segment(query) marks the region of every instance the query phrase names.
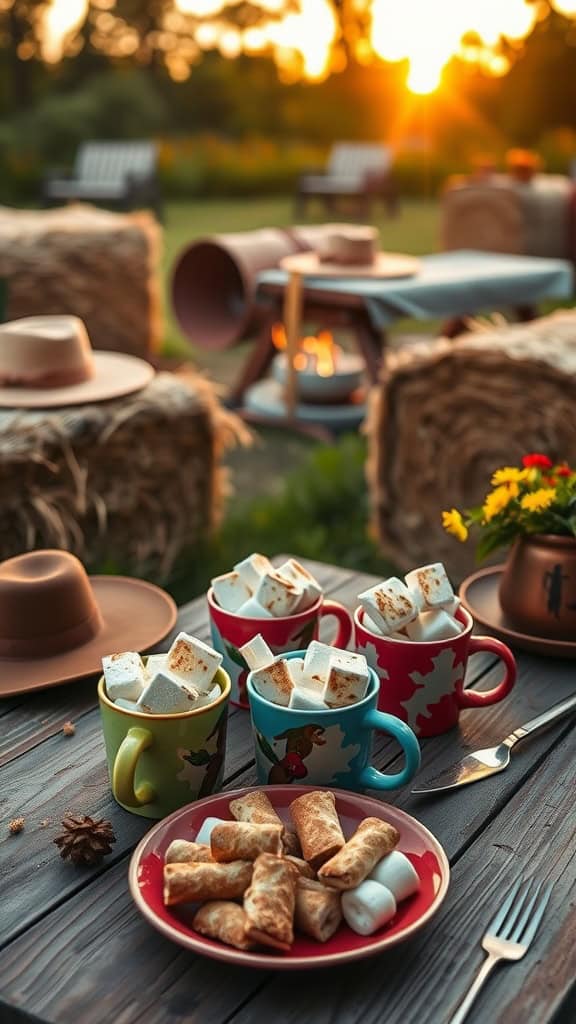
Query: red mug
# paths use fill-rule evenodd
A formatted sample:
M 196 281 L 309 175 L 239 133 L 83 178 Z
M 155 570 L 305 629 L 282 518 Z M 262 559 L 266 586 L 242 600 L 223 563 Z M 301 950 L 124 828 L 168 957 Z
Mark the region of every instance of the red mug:
M 223 609 L 217 602 L 211 587 L 207 594 L 213 648 L 223 655 L 223 667 L 230 677 L 232 686 L 230 701 L 244 708 L 249 708 L 245 685 L 250 669 L 238 649 L 260 633 L 275 655 L 293 651 L 306 649 L 312 640 L 318 639 L 320 619 L 329 616 L 335 617 L 338 623 L 335 639 L 330 642 L 336 647 L 346 649 L 352 635 L 352 616 L 340 603 L 320 597 L 309 609 L 288 616 L 269 618 L 246 617 Z
M 480 708 L 497 703 L 507 696 L 516 681 L 517 669 L 513 654 L 505 644 L 494 638 L 484 636 L 472 637 L 473 620 L 468 612 L 460 607 L 455 616 L 465 627 L 459 635 L 443 640 L 428 642 L 400 640 L 376 634 L 363 626 L 364 610 L 358 607 L 354 614 L 355 638 L 356 650 L 365 655 L 370 666 L 374 668 L 380 678 L 379 709 L 395 716 L 408 724 L 419 737 L 428 737 L 443 733 L 457 725 L 461 709 Z M 479 652 L 489 652 L 496 655 L 504 662 L 505 674 L 500 683 L 491 690 L 482 692 L 464 688 L 468 657 Z

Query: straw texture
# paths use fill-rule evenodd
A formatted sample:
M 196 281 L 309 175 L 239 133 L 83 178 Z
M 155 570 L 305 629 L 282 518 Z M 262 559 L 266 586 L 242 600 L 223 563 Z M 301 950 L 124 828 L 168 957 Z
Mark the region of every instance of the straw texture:
M 226 471 L 219 465 L 224 449 L 239 439 L 246 440 L 246 431 L 236 417 L 220 408 L 211 385 L 196 374 L 186 373 L 181 377 L 160 373 L 142 392 L 117 400 L 55 410 L 0 410 L 0 555 L 2 559 L 39 547 L 56 547 L 74 552 L 90 566 L 107 566 L 165 578 L 182 549 L 197 544 L 218 522 L 226 487 Z
M 8 292 L 6 319 L 43 314 L 75 314 L 85 321 L 93 348 L 145 355 L 158 349 L 161 336 L 160 296 L 158 271 L 160 256 L 161 230 L 150 213 L 123 214 L 113 213 L 84 204 L 74 205 L 47 211 L 23 211 L 0 207 L 0 278 L 7 280 Z
M 576 464 L 576 420 L 573 413 L 576 390 L 576 312 L 563 311 L 527 324 L 476 327 L 472 333 L 454 342 L 442 339 L 388 355 L 381 383 L 375 391 L 367 427 L 370 451 L 368 469 L 374 531 L 385 553 L 401 569 L 407 570 L 430 561 L 443 561 L 456 581 L 476 569 L 473 541 L 463 545 L 443 532 L 440 511 L 454 507 L 462 509 L 482 502 L 496 467 L 518 464 L 523 453 L 541 451 L 556 459 Z M 492 561 L 502 561 L 506 555 L 500 551 Z

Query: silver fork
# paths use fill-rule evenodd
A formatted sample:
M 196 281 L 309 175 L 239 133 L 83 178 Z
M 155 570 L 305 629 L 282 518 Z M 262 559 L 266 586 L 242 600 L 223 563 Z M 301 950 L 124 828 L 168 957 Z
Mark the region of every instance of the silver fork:
M 478 994 L 496 964 L 504 960 L 515 961 L 519 960 L 525 955 L 533 940 L 546 908 L 554 883 L 545 884 L 534 879 L 525 880 L 521 875 L 511 888 L 505 901 L 487 929 L 482 939 L 482 946 L 488 955 L 469 991 L 448 1024 L 462 1024 Z

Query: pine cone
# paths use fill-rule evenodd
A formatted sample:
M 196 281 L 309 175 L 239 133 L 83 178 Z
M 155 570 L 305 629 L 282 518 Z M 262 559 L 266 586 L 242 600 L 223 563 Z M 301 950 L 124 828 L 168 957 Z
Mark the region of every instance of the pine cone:
M 73 815 L 69 814 L 62 821 L 64 832 L 53 840 L 60 849 L 60 854 L 63 859 L 69 858 L 74 864 L 95 865 L 99 863 L 103 857 L 111 852 L 112 845 L 116 840 L 111 823 L 104 820 L 95 820 L 89 816 Z

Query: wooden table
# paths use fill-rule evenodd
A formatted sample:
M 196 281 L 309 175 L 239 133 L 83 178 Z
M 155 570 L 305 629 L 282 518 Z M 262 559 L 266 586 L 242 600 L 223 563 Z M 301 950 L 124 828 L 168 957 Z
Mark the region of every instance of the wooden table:
M 0 702 L 1 826 L 0 849 L 0 1023 L 45 1022 L 52 1024 L 230 1024 L 272 1021 L 276 1024 L 361 1024 L 444 1024 L 464 994 L 482 959 L 480 938 L 508 886 L 521 869 L 558 878 L 543 924 L 529 953 L 519 964 L 499 968 L 470 1014 L 470 1024 L 572 1024 L 576 1019 L 576 848 L 575 843 L 576 735 L 574 718 L 563 721 L 518 747 L 508 772 L 439 798 L 414 797 L 407 787 L 389 796 L 391 801 L 417 817 L 437 835 L 449 857 L 453 871 L 449 894 L 438 916 L 414 939 L 384 955 L 339 969 L 288 974 L 245 970 L 195 956 L 158 935 L 138 914 L 128 894 L 127 871 L 130 853 L 151 822 L 121 810 L 110 794 L 94 680 Z M 519 654 L 519 679 L 514 692 L 501 706 L 463 713 L 460 730 L 423 742 L 423 777 L 436 771 L 468 750 L 494 743 L 524 721 L 575 691 L 575 664 Z M 112 855 L 97 869 L 79 869 L 62 861 L 52 840 L 67 809 L 111 819 L 118 839 Z M 248 713 L 231 710 L 225 786 L 230 789 L 255 783 Z M 329 594 L 353 608 L 358 592 L 374 582 L 372 577 L 309 562 Z M 208 640 L 209 632 L 203 598 L 182 607 L 178 626 Z M 489 656 L 478 656 L 470 666 L 469 682 L 491 687 L 501 671 Z M 380 740 L 375 749 L 375 765 L 387 769 L 399 755 L 392 741 Z M 8 820 L 23 815 L 26 829 L 16 836 L 8 836 Z M 69 718 L 77 724 L 75 736 L 65 737 L 61 725 Z

